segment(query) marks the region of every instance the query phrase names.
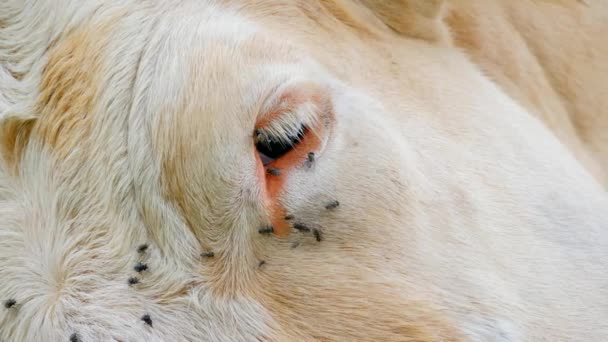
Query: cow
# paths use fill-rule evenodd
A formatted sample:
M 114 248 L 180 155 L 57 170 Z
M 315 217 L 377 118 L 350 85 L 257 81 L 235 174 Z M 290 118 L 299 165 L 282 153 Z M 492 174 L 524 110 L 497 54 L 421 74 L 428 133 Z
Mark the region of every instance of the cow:
M 608 341 L 608 58 L 608 3 L 600 0 L 208 0 L 5 0 L 0 7 L 0 341 Z

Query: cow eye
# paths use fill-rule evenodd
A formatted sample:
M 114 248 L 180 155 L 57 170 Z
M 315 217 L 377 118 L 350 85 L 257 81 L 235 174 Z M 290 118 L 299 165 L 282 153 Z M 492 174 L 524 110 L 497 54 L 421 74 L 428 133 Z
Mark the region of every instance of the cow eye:
M 267 165 L 280 158 L 289 152 L 301 141 L 305 134 L 307 129 L 303 124 L 298 131 L 282 137 L 277 137 L 265 132 L 261 130 L 256 130 L 256 148 L 262 160 L 263 165 Z

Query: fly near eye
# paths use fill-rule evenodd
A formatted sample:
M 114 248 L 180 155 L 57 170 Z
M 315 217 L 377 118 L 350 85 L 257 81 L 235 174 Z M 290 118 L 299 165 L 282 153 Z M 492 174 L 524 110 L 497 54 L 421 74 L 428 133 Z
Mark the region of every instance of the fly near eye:
M 276 137 L 270 134 L 256 130 L 256 148 L 260 155 L 263 165 L 267 165 L 291 151 L 301 140 L 305 134 L 307 129 L 303 124 L 297 132 L 297 133 L 288 135 L 288 139 Z

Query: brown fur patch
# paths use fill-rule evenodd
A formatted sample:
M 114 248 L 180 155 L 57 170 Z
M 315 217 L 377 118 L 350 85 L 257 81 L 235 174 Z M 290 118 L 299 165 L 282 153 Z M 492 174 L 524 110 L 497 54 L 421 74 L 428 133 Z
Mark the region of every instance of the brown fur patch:
M 440 21 L 444 0 L 404 0 L 400 1 L 390 0 L 362 0 L 362 3 L 366 6 L 391 29 L 397 33 L 411 37 L 436 42 L 443 42 L 448 41 L 448 36 L 447 32 Z
M 28 118 L 10 117 L 3 121 L 1 125 L 0 135 L 0 149 L 6 165 L 11 172 L 16 172 L 20 163 L 21 158 L 36 120 L 35 118 Z
M 370 19 L 373 18 L 367 18 L 363 12 L 359 10 L 358 6 L 353 5 L 353 3 L 349 1 L 337 0 L 339 1 L 331 0 L 320 0 L 319 3 L 322 8 L 332 17 L 336 19 L 348 27 L 356 31 L 366 37 L 377 37 L 378 35 L 377 28 Z
M 92 132 L 92 119 L 91 115 L 100 86 L 100 76 L 103 63 L 103 56 L 110 28 L 109 22 L 104 25 L 96 25 L 72 32 L 50 50 L 48 62 L 43 71 L 39 97 L 37 103 L 37 111 L 41 114 L 34 131 L 35 136 L 42 142 L 50 147 L 61 155 L 66 155 Z

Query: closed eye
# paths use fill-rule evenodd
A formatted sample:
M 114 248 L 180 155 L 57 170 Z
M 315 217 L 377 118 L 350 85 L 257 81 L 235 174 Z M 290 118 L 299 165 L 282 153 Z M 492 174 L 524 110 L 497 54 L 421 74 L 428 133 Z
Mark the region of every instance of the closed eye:
M 272 134 L 262 129 L 257 129 L 255 133 L 256 139 L 256 143 L 255 145 L 257 150 L 260 155 L 263 165 L 265 166 L 280 158 L 289 152 L 298 145 L 307 132 L 308 128 L 304 125 L 300 125 L 299 129 L 292 133 L 279 137 Z

